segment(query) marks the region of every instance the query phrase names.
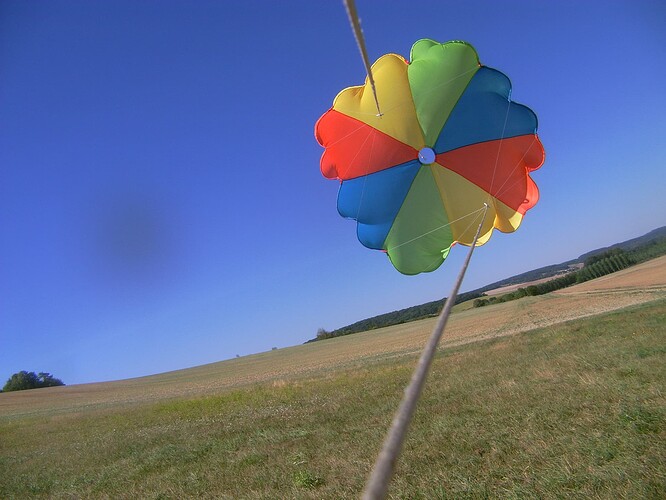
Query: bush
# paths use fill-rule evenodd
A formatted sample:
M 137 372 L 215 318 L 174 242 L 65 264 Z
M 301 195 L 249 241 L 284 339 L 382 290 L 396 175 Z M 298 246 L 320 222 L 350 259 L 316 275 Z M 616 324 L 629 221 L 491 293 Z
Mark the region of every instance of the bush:
M 36 374 L 33 372 L 22 371 L 12 375 L 8 380 L 3 388 L 3 392 L 7 392 L 32 389 L 46 387 L 66 385 L 59 379 L 54 378 L 51 374 L 42 372 Z
M 330 338 L 333 336 L 331 333 L 323 328 L 319 328 L 317 331 L 316 339 L 319 340 Z

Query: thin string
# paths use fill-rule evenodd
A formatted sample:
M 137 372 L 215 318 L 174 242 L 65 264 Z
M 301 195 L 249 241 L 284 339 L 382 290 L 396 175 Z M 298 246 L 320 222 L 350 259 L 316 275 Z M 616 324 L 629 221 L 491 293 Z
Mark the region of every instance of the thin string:
M 366 191 L 366 187 L 368 178 L 368 172 L 370 167 L 370 163 L 368 162 L 363 180 L 362 188 L 360 198 L 358 203 L 357 212 L 357 218 L 356 216 L 357 222 L 361 211 Z M 376 134 L 372 133 L 371 136 L 372 138 L 370 150 L 370 157 L 371 159 L 374 152 L 376 135 Z
M 536 143 L 536 138 L 533 138 L 529 146 L 524 152 L 521 158 L 517 161 L 512 169 L 508 175 L 504 176 L 505 178 L 504 182 L 497 188 L 495 197 L 497 198 L 507 192 L 515 185 L 522 180 L 522 177 L 508 185 L 507 184 L 511 178 L 512 174 L 520 167 L 528 153 L 529 153 L 532 147 Z
M 437 322 L 416 366 L 409 385 L 406 389 L 400 406 L 394 417 L 391 427 L 373 469 L 363 494 L 363 500 L 382 500 L 386 498 L 389 482 L 392 476 L 408 427 L 413 415 L 435 353 L 455 301 L 487 214 L 488 205 L 484 203 L 484 212 L 473 241 L 453 288 L 440 314 Z
M 451 225 L 466 218 L 477 214 L 482 211 L 486 211 L 488 207 L 485 204 L 485 206 L 460 217 L 454 220 L 421 234 L 421 235 L 415 237 L 387 249 L 387 251 L 391 251 L 410 243 Z M 471 226 L 474 221 L 473 219 L 469 226 L 460 234 L 464 234 Z M 484 215 L 485 218 L 485 212 Z
M 368 125 L 364 124 L 366 123 L 359 122 L 359 125 L 355 128 L 349 131 L 346 135 L 342 136 L 337 140 L 333 141 L 326 147 L 330 147 L 334 146 L 343 141 Z
M 347 164 L 347 169 L 342 175 L 346 175 L 348 171 L 352 166 L 357 158 L 361 153 L 367 144 L 368 140 L 372 140 L 371 145 L 371 155 L 374 148 L 374 143 L 375 133 L 370 133 L 365 137 L 363 141 L 358 147 L 355 154 Z M 366 176 L 369 169 L 369 165 L 366 169 Z M 340 177 L 340 175 L 337 176 Z
M 441 258 L 434 258 L 431 264 L 424 269 L 424 272 L 428 272 L 435 269 L 441 262 Z M 485 205 L 484 207 L 468 214 L 453 221 L 449 224 L 459 221 L 470 215 L 477 214 L 481 211 L 487 210 L 489 208 Z M 464 230 L 459 234 L 464 236 L 473 225 L 476 220 L 475 216 L 470 222 Z M 460 243 L 464 245 L 464 243 Z M 485 219 L 485 212 L 484 217 Z
M 382 116 L 377 95 L 375 84 L 366 48 L 362 29 L 361 28 L 354 0 L 344 0 L 344 2 L 354 35 L 362 57 L 363 61 L 371 86 L 377 110 L 377 116 Z
M 504 139 L 509 112 L 511 104 L 511 100 L 508 100 L 507 105 L 502 131 L 500 136 L 500 140 L 494 166 L 492 175 L 491 182 L 488 192 L 488 199 L 493 198 L 492 191 L 499 161 L 501 153 L 502 145 Z M 494 205 L 494 199 L 493 201 L 493 207 Z

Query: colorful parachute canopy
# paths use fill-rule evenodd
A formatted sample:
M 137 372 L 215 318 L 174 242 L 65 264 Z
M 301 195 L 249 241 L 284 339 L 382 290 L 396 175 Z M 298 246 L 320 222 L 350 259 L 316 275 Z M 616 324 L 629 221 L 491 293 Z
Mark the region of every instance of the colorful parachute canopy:
M 325 149 L 321 159 L 321 171 L 325 177 L 342 181 L 338 196 L 338 211 L 342 216 L 356 220 L 358 238 L 365 247 L 386 251 L 395 268 L 406 275 L 432 271 L 440 266 L 455 242 L 471 245 L 486 202 L 489 207 L 477 244 L 483 244 L 490 238 L 493 228 L 508 232 L 516 231 L 525 213 L 538 201 L 538 189 L 528 174 L 541 166 L 544 160 L 544 150 L 536 134 L 538 118 L 530 109 L 510 100 L 511 85 L 509 79 L 499 71 L 480 65 L 476 51 L 467 43 L 454 41 L 442 44 L 426 39 L 413 44 L 410 63 L 395 53 L 384 55 L 371 66 L 382 113 L 379 117 L 369 84 L 345 89 L 334 100 L 333 107 L 318 120 L 315 129 L 316 138 Z

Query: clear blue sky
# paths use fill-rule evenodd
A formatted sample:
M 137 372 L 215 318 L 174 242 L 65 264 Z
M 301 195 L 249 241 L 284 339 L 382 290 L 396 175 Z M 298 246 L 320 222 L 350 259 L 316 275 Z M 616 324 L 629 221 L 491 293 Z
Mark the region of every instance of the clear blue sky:
M 70 384 L 147 375 L 300 343 L 314 336 L 318 327 L 333 329 L 370 316 L 447 296 L 466 250 L 459 246 L 436 272 L 410 278 L 397 273 L 382 253 L 365 249 L 356 239 L 354 222 L 339 218 L 336 208 L 337 183 L 323 179 L 319 171 L 320 148 L 313 136 L 314 123 L 342 88 L 362 83 L 366 75 L 341 1 L 58 1 L 3 0 L 0 4 L 0 385 L 17 370 L 48 371 Z M 542 197 L 516 234 L 497 234 L 476 252 L 462 290 L 468 290 L 530 269 L 571 259 L 591 249 L 634 237 L 666 223 L 666 57 L 666 8 L 663 1 L 381 1 L 357 0 L 371 60 L 389 51 L 408 56 L 412 43 L 421 38 L 466 40 L 476 47 L 483 64 L 499 69 L 513 80 L 513 99 L 532 108 L 539 116 L 539 135 L 546 150 L 546 164 L 533 175 Z

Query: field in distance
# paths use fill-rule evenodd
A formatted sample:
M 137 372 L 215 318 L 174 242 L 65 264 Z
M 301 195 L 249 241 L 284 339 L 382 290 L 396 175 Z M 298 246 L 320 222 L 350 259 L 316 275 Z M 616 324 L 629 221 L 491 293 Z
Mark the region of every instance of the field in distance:
M 435 323 L 435 317 L 408 323 L 326 340 L 151 376 L 111 382 L 86 384 L 0 394 L 0 417 L 46 413 L 139 404 L 149 401 L 213 394 L 251 384 L 268 382 L 279 384 L 292 379 L 315 376 L 350 367 L 367 367 L 372 363 L 420 352 Z M 666 297 L 666 255 L 634 267 L 552 293 L 480 308 L 456 307 L 449 322 L 440 347 L 450 347 L 485 339 L 509 335 L 622 308 Z
M 421 321 L 139 379 L 0 394 L 0 498 L 52 497 L 119 498 L 358 498 L 433 320 Z M 608 276 L 550 294 L 457 312 L 451 319 L 389 491 L 396 498 L 502 497 L 665 498 L 666 494 L 666 370 L 666 256 Z

